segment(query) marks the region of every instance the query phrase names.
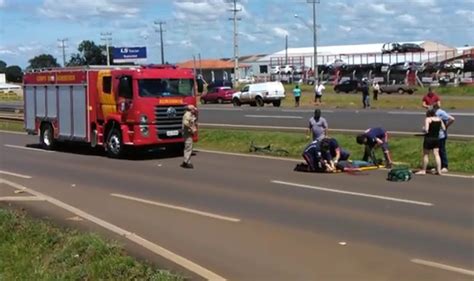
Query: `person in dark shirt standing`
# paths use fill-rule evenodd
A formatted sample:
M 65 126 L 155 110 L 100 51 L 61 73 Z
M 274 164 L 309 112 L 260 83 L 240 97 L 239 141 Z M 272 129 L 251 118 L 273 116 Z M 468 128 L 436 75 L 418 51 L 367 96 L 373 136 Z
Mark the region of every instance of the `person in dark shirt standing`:
M 364 80 L 362 83 L 362 97 L 363 107 L 364 109 L 369 108 L 370 108 L 370 100 L 369 87 L 367 81 Z
M 366 145 L 365 146 L 363 161 L 368 161 L 370 157 L 374 163 L 376 162 L 373 151 L 376 147 L 381 147 L 383 151 L 387 169 L 388 168 L 391 168 L 393 164 L 388 146 L 388 135 L 385 129 L 379 127 L 374 128 L 370 128 L 365 131 L 365 133 L 358 135 L 356 138 L 357 143 Z

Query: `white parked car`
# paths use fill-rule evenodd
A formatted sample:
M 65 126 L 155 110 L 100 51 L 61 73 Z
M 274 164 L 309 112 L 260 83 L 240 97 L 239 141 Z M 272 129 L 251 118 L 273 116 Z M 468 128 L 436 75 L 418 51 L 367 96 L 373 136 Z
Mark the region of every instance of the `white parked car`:
M 290 65 L 285 65 L 281 67 L 281 73 L 285 74 L 289 74 L 293 73 L 294 69 L 294 67 Z
M 266 82 L 264 83 L 259 83 L 247 85 L 243 87 L 240 91 L 233 94 L 232 102 L 234 106 L 239 106 L 243 104 L 249 104 L 252 106 L 264 106 L 265 103 L 272 103 L 274 107 L 279 107 L 281 104 L 281 100 L 285 98 L 285 90 L 283 84 L 280 82 Z
M 445 63 L 445 68 L 448 69 L 461 69 L 461 71 L 464 67 L 464 61 L 462 59 L 458 59 L 450 62 Z
M 272 74 L 280 74 L 281 68 L 280 66 L 272 66 L 270 72 Z

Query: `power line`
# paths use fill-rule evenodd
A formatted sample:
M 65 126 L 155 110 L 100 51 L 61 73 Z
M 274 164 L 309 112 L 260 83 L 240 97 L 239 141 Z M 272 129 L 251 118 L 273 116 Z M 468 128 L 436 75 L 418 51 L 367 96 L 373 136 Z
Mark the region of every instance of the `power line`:
M 167 22 L 161 21 L 155 21 L 154 23 L 159 26 L 159 29 L 155 31 L 159 31 L 160 35 L 160 39 L 161 57 L 161 63 L 164 64 L 165 64 L 164 56 L 164 52 L 163 35 L 163 27 L 161 26 Z
M 63 39 L 58 39 L 58 43 L 59 42 L 62 44 L 58 47 L 62 49 L 63 63 L 63 67 L 67 66 L 66 65 L 66 60 L 65 49 L 66 47 L 65 42 L 68 41 L 68 38 L 61 38 Z
M 101 36 L 101 40 L 104 41 L 105 41 L 106 47 L 107 65 L 108 66 L 110 66 L 110 58 L 109 49 L 110 43 L 112 40 L 112 33 L 110 32 L 104 32 L 100 34 Z

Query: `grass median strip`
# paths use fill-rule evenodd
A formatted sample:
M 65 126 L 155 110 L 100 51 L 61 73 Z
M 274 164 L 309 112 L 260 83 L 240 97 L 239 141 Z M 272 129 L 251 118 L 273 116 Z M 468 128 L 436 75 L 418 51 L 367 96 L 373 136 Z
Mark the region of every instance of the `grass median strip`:
M 248 153 L 251 140 L 257 145 L 266 145 L 270 144 L 276 149 L 286 149 L 289 153 L 288 157 L 297 158 L 303 160 L 301 156 L 303 150 L 310 140 L 306 138 L 304 133 L 271 132 L 263 131 L 254 131 L 211 129 L 201 129 L 199 135 L 200 139 L 196 146 L 198 148 L 239 153 Z M 423 137 L 394 137 L 389 138 L 390 149 L 395 162 L 400 162 L 405 163 L 412 168 L 416 168 L 420 167 L 422 154 Z M 474 140 L 453 140 L 449 139 L 447 145 L 448 155 L 450 162 L 449 167 L 451 172 L 452 171 L 474 174 Z M 355 134 L 330 134 L 330 136 L 336 138 L 343 149 L 350 150 L 352 159 L 362 159 L 363 153 L 363 146 L 357 144 L 355 140 Z M 378 151 L 378 157 L 382 159 L 381 151 Z
M 247 131 L 235 129 L 200 129 L 199 136 L 200 139 L 196 146 L 198 148 L 238 153 L 249 153 L 249 147 L 252 140 L 257 145 L 266 145 L 270 144 L 275 148 L 280 148 L 289 152 L 288 157 L 297 158 L 302 159 L 301 154 L 304 148 L 309 142 L 304 133 L 298 133 L 267 131 L 262 130 L 256 131 Z M 395 162 L 400 162 L 405 163 L 412 168 L 418 168 L 421 164 L 423 137 L 399 136 L 390 136 L 389 142 L 392 155 Z M 449 161 L 449 170 L 453 172 L 458 172 L 474 174 L 474 140 L 460 140 L 448 139 L 447 148 Z M 355 140 L 355 134 L 341 133 L 336 133 L 329 136 L 336 138 L 341 146 L 351 152 L 351 159 L 361 159 L 363 155 L 363 147 L 357 144 Z M 0 130 L 23 131 L 23 123 L 11 121 L 0 121 Z M 382 159 L 380 151 L 378 155 Z
M 77 231 L 57 227 L 45 221 L 28 218 L 23 214 L 6 210 L 0 208 L 0 280 L 164 280 L 185 280 L 181 277 L 162 270 L 156 269 L 149 265 L 139 262 L 125 254 L 123 249 L 116 242 L 107 242 L 95 234 L 83 234 Z

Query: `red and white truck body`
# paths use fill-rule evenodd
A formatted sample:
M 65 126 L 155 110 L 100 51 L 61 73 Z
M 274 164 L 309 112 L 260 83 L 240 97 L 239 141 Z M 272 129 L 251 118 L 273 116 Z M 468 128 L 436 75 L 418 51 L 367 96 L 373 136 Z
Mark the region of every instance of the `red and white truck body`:
M 126 146 L 142 147 L 174 144 L 183 145 L 182 128 L 182 117 L 187 105 L 196 105 L 196 85 L 192 69 L 182 69 L 167 65 L 156 66 L 62 68 L 29 72 L 24 75 L 24 102 L 25 128 L 28 133 L 39 135 L 41 144 L 48 149 L 52 148 L 57 141 L 74 141 L 88 143 L 92 146 L 103 145 L 111 157 L 121 157 Z M 197 141 L 197 135 L 193 139 Z

